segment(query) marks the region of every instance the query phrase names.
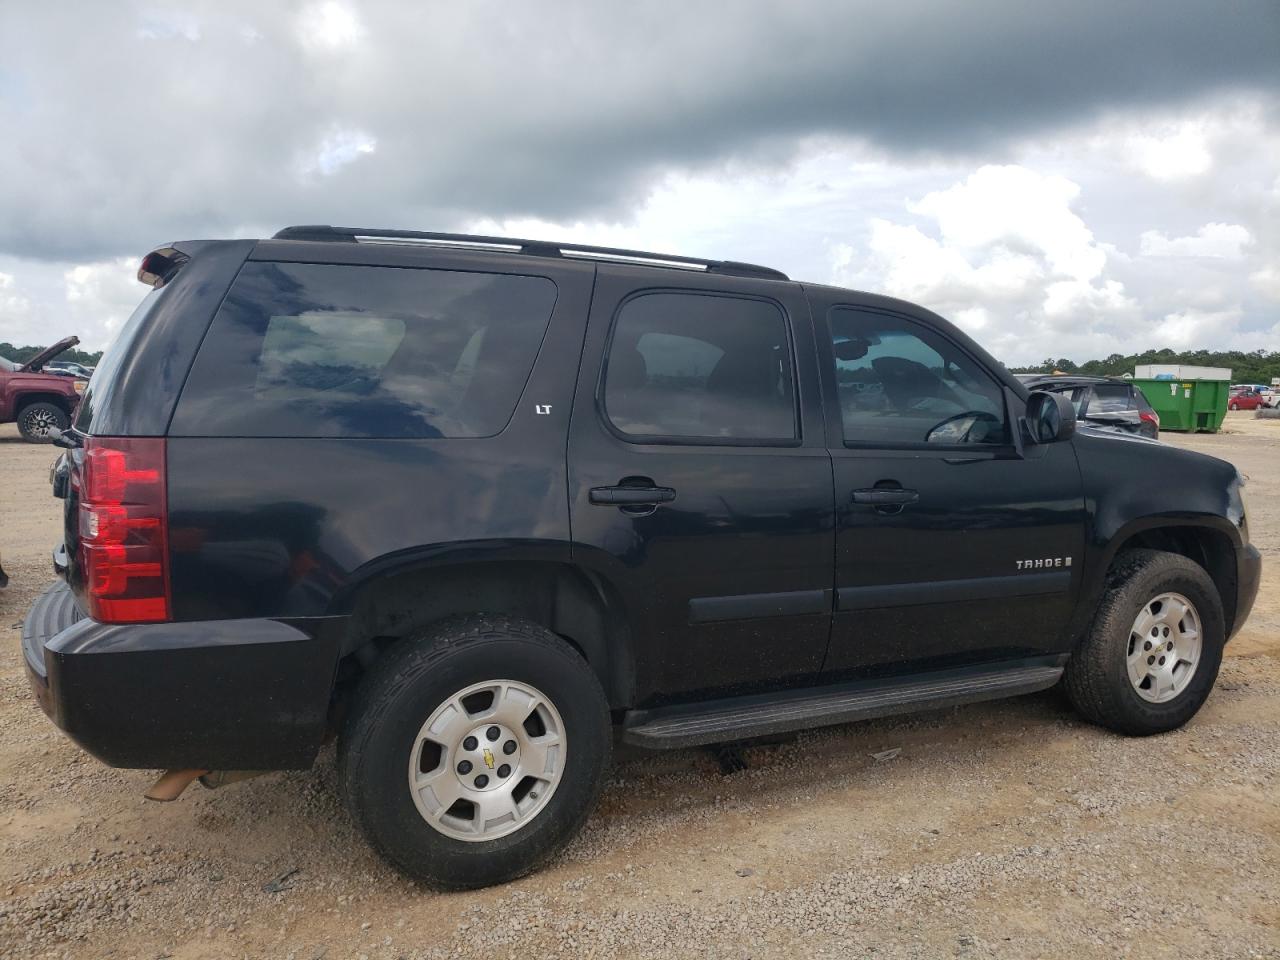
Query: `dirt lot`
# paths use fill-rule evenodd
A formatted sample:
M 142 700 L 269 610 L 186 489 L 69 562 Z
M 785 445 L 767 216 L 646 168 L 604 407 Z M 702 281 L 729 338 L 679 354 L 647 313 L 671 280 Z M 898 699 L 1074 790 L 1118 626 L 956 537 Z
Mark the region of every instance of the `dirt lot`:
M 52 449 L 21 444 L 11 427 L 0 428 L 0 550 L 13 583 L 0 601 L 0 955 L 8 957 L 261 957 L 326 958 L 610 956 L 1145 957 L 1280 957 L 1280 423 L 1234 413 L 1224 434 L 1166 439 L 1234 461 L 1248 476 L 1253 538 L 1268 562 L 1262 594 L 1248 626 L 1229 647 L 1218 686 L 1202 713 L 1182 732 L 1145 740 L 1126 740 L 1079 722 L 1056 693 L 835 729 L 748 751 L 749 770 L 724 777 L 706 752 L 681 752 L 620 762 L 584 835 L 549 869 L 503 888 L 444 896 L 415 888 L 380 864 L 360 840 L 336 799 L 331 754 L 308 773 L 275 774 L 213 792 L 195 787 L 174 805 L 153 805 L 140 798 L 152 775 L 104 768 L 66 741 L 31 703 L 21 667 L 20 619 L 49 576 L 48 549 L 58 533 L 58 509 L 46 486 Z M 901 754 L 879 763 L 871 754 L 892 748 Z M 277 893 L 263 887 L 283 875 Z

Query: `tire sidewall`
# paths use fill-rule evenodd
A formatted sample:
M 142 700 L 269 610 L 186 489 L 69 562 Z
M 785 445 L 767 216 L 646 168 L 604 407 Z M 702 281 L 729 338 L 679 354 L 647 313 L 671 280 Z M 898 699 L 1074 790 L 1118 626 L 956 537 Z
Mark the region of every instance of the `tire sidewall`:
M 1116 605 L 1116 622 L 1111 625 L 1109 668 L 1115 695 L 1123 709 L 1138 727 L 1151 732 L 1158 732 L 1178 727 L 1190 720 L 1206 700 L 1216 680 L 1222 657 L 1225 640 L 1225 623 L 1221 602 L 1212 583 L 1199 567 L 1193 569 L 1160 564 L 1139 570 L 1122 588 L 1121 602 Z M 1128 642 L 1134 620 L 1145 605 L 1162 593 L 1178 593 L 1192 602 L 1198 616 L 1201 632 L 1201 652 L 1195 673 L 1186 687 L 1170 701 L 1155 703 L 1144 699 L 1133 686 L 1127 667 Z
M 428 669 L 407 683 L 397 685 L 389 697 L 376 704 L 376 720 L 365 727 L 358 746 L 359 756 L 348 771 L 348 792 L 367 833 L 382 853 L 408 873 L 441 886 L 470 887 L 505 881 L 533 869 L 576 832 L 589 813 L 602 781 L 610 740 L 607 708 L 590 669 L 570 653 L 516 639 L 490 639 L 460 647 L 431 662 Z M 464 841 L 447 836 L 426 822 L 415 804 L 407 781 L 411 751 L 423 724 L 442 702 L 472 684 L 501 679 L 517 680 L 533 686 L 552 701 L 564 725 L 565 769 L 550 800 L 525 826 L 505 836 L 486 841 Z

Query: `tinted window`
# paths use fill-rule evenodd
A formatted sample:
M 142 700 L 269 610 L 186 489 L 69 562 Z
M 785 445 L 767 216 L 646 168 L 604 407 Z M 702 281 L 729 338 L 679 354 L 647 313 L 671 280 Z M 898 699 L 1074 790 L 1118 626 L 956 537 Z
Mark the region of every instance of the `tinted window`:
M 1089 400 L 1088 409 L 1088 414 L 1097 414 L 1114 413 L 1130 411 L 1135 409 L 1132 393 L 1128 386 L 1120 384 L 1097 384 L 1092 387 L 1092 394 Z
M 186 436 L 479 437 L 497 434 L 509 420 L 531 370 L 555 302 L 555 286 L 546 278 L 384 267 L 265 263 L 249 263 L 243 268 L 201 348 L 177 410 L 171 433 Z
M 677 293 L 650 293 L 630 299 L 620 310 L 612 336 L 605 379 L 605 408 L 615 428 L 631 436 L 759 441 L 795 439 L 796 433 L 792 364 L 785 320 L 779 308 L 770 302 L 726 296 Z
M 999 385 L 974 361 L 952 343 L 923 326 L 904 319 L 846 308 L 835 308 L 830 315 L 837 388 L 846 442 L 879 445 L 954 444 L 993 444 L 1007 442 L 1003 397 Z

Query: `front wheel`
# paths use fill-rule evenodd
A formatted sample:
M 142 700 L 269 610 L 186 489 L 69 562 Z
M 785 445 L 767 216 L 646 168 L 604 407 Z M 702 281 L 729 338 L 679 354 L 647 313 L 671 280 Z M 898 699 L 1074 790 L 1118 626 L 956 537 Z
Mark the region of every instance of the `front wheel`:
M 1208 697 L 1218 673 L 1226 637 L 1222 603 L 1214 582 L 1203 568 L 1184 556 L 1143 548 L 1122 553 L 1108 573 L 1108 584 L 1091 630 L 1071 658 L 1066 669 L 1066 690 L 1077 710 L 1089 720 L 1122 733 L 1141 736 L 1165 732 L 1181 726 L 1193 717 Z
M 415 638 L 406 638 L 375 665 L 358 690 L 339 748 L 339 771 L 349 809 L 374 847 L 389 861 L 412 878 L 443 888 L 466 889 L 507 881 L 535 869 L 578 833 L 595 803 L 608 762 L 611 738 L 609 711 L 597 678 L 579 654 L 553 633 L 528 622 L 508 618 L 476 617 L 448 622 Z
M 1233 402 L 1234 403 L 1229 404 L 1229 410 L 1234 411 L 1239 410 L 1239 405 Z
M 55 404 L 41 401 L 28 404 L 20 412 L 17 419 L 19 432 L 25 441 L 36 443 L 49 442 L 51 428 L 65 431 L 69 425 L 69 418 L 65 412 Z

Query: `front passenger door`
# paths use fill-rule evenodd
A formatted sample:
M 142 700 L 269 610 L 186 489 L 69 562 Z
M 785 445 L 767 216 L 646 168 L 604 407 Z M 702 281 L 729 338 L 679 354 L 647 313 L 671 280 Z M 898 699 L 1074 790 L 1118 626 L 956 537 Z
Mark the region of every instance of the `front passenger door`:
M 1014 446 L 1002 385 L 947 327 L 900 309 L 836 301 L 814 302 L 822 358 L 836 494 L 836 610 L 825 672 L 831 677 L 895 674 L 1059 653 L 1078 580 L 1084 528 L 1081 478 L 1070 442 L 1028 446 L 1020 457 Z

